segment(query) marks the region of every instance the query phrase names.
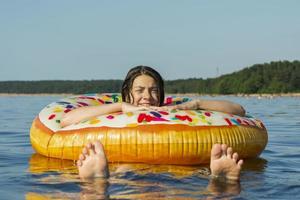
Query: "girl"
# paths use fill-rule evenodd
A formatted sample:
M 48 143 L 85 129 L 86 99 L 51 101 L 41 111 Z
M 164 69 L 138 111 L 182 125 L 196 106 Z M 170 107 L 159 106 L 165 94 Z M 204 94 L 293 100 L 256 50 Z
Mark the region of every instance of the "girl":
M 173 106 L 164 106 L 164 83 L 162 78 L 159 73 L 150 67 L 144 66 L 138 66 L 131 69 L 128 73 L 123 83 L 121 92 L 122 96 L 122 103 L 105 104 L 98 106 L 81 107 L 71 111 L 64 116 L 61 122 L 61 126 L 66 126 L 97 116 L 117 112 L 132 112 L 142 110 L 156 110 L 189 109 L 193 110 L 198 109 L 218 111 L 243 116 L 245 115 L 245 111 L 242 106 L 228 101 L 210 100 L 199 99 Z M 85 147 L 77 162 L 80 177 L 84 178 L 97 177 L 95 176 L 107 177 L 108 173 L 107 160 L 101 143 L 98 141 L 89 144 Z M 211 167 L 212 175 L 217 176 L 222 173 L 229 179 L 238 180 L 243 160 L 238 161 L 238 154 L 232 152 L 232 148 L 223 145 L 217 144 L 213 146 L 211 153 Z
M 99 106 L 82 107 L 75 109 L 68 113 L 62 118 L 61 125 L 63 127 L 97 116 L 117 112 L 132 112 L 140 110 L 170 110 L 174 109 L 191 110 L 201 109 L 206 110 L 210 110 L 224 112 L 242 116 L 245 116 L 245 111 L 241 105 L 227 101 L 199 99 L 173 106 L 163 106 L 164 98 L 164 83 L 162 78 L 158 72 L 151 68 L 146 66 L 138 66 L 131 69 L 128 73 L 123 83 L 121 92 L 122 96 L 122 103 L 106 104 Z

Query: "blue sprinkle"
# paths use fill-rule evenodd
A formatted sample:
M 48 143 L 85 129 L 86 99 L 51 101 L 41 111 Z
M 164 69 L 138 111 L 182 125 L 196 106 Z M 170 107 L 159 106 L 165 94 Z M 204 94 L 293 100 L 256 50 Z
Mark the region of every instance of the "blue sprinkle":
M 156 117 L 161 118 L 161 115 L 158 113 L 153 111 L 149 112 Z
M 69 102 L 68 102 L 61 101 L 56 103 L 60 104 L 70 104 L 70 102 Z
M 69 104 L 69 105 L 66 106 L 66 108 L 73 108 L 74 106 Z
M 231 121 L 238 125 L 241 124 L 235 119 L 231 119 Z
M 183 98 L 183 102 L 186 102 L 190 100 L 189 98 Z

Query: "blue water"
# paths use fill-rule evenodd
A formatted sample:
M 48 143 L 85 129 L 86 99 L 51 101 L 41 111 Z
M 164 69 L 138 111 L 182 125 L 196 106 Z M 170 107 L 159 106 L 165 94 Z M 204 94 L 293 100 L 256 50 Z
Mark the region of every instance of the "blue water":
M 242 173 L 240 184 L 231 184 L 221 180 L 213 183 L 207 175 L 208 169 L 207 165 L 193 167 L 148 165 L 143 164 L 129 166 L 134 170 L 123 173 L 114 173 L 115 169 L 121 166 L 115 164 L 109 166 L 113 176 L 105 182 L 98 179 L 87 182 L 79 181 L 73 162 L 47 158 L 34 154 L 29 139 L 29 130 L 33 119 L 45 105 L 61 98 L 61 96 L 0 96 L 0 198 L 1 199 L 99 199 L 105 198 L 120 199 L 167 199 L 198 199 L 210 197 L 217 198 L 248 199 L 300 199 L 300 97 L 257 98 L 231 97 L 218 97 L 218 99 L 227 99 L 241 104 L 253 115 L 261 119 L 267 127 L 269 135 L 269 143 L 259 159 L 246 160 Z

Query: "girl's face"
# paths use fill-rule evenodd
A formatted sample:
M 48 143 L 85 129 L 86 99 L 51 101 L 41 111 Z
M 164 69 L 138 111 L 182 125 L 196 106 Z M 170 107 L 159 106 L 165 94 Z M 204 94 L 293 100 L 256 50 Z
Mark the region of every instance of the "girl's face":
M 158 89 L 157 84 L 154 79 L 150 76 L 146 75 L 143 74 L 143 75 L 138 76 L 134 79 L 131 90 L 131 93 L 133 101 L 132 104 L 138 106 L 157 106 L 159 105 L 158 96 Z

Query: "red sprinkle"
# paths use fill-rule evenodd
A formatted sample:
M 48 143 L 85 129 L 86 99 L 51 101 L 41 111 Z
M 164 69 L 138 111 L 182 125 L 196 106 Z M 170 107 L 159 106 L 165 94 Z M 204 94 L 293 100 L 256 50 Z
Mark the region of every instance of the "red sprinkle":
M 105 102 L 101 99 L 97 99 L 100 103 L 104 104 Z
M 86 97 L 86 99 L 96 100 L 95 99 L 94 97 Z
M 138 119 L 138 123 L 139 123 L 143 122 L 146 116 L 146 114 L 142 113 L 140 115 L 139 113 Z
M 176 118 L 183 121 L 188 120 L 190 122 L 192 122 L 192 118 L 187 115 L 182 116 L 180 115 L 175 115 Z
M 54 118 L 54 117 L 57 115 L 53 114 L 51 115 L 50 115 L 48 119 L 50 120 Z
M 83 106 L 88 106 L 88 104 L 83 102 L 76 102 L 79 104 Z
M 166 104 L 169 105 L 167 104 L 172 104 L 172 99 L 173 98 L 169 97 L 166 99 Z
M 227 118 L 225 118 L 225 121 L 231 126 L 232 125 L 231 121 Z
M 147 122 L 151 122 L 152 118 L 151 116 L 147 115 L 146 115 L 145 119 Z
M 64 110 L 64 113 L 67 113 L 71 111 L 71 109 L 68 109 Z
M 192 122 L 192 118 L 188 116 L 186 116 L 186 119 L 190 122 Z
M 169 113 L 164 111 L 159 111 L 159 113 L 161 113 L 163 115 L 169 115 Z

